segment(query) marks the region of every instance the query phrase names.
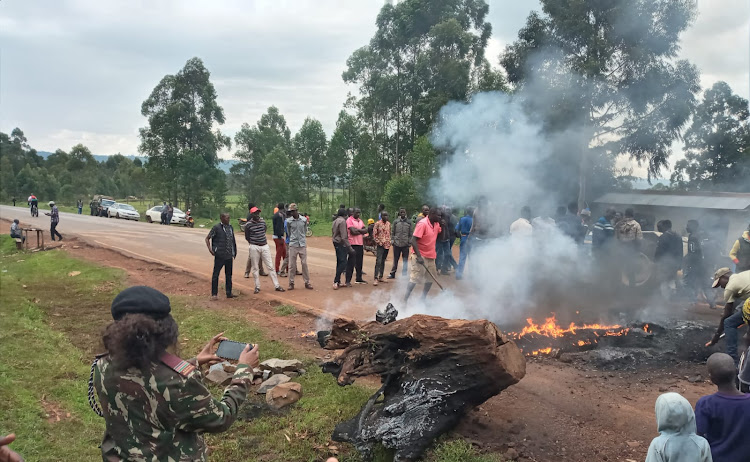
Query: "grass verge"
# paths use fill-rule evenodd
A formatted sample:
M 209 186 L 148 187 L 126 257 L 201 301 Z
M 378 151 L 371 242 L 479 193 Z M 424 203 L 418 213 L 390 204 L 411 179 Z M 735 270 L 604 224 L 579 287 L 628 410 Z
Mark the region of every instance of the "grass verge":
M 101 457 L 98 449 L 105 423 L 89 409 L 86 394 L 90 362 L 94 354 L 101 351 L 100 332 L 111 320 L 109 306 L 114 295 L 125 286 L 125 275 L 121 270 L 102 267 L 70 257 L 62 251 L 16 252 L 14 242 L 7 236 L 0 236 L 0 358 L 0 434 L 15 432 L 19 437 L 12 447 L 28 460 L 43 461 L 74 460 L 95 460 Z M 300 358 L 309 372 L 297 379 L 302 384 L 304 396 L 295 406 L 278 413 L 261 412 L 254 416 L 264 398 L 252 391 L 242 412 L 245 417 L 224 434 L 207 436 L 207 442 L 212 451 L 211 460 L 224 461 L 318 461 L 332 454 L 330 436 L 335 424 L 355 415 L 373 390 L 360 386 L 339 387 L 330 375 L 323 374 L 312 359 L 296 353 L 290 346 L 272 339 L 242 315 L 205 309 L 187 298 L 172 297 L 173 314 L 180 327 L 179 349 L 183 358 L 195 354 L 210 337 L 223 330 L 228 338 L 261 344 L 261 358 Z M 437 445 L 425 460 L 440 462 L 488 462 L 494 460 L 478 454 L 470 445 L 460 440 L 445 441 Z M 358 454 L 348 445 L 336 444 L 341 461 L 360 461 Z M 279 306 L 277 312 L 292 314 L 295 307 Z M 215 397 L 221 396 L 221 388 L 211 387 Z M 389 460 L 382 454 L 377 460 Z
M 290 305 L 281 305 L 274 307 L 274 309 L 275 313 L 279 316 L 288 316 L 296 314 L 298 312 L 296 308 L 294 306 Z

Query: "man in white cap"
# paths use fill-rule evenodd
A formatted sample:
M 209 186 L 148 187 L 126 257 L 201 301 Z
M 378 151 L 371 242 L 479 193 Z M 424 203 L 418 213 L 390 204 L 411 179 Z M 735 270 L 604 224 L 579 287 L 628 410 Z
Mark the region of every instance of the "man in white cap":
M 734 360 L 737 365 L 739 358 L 737 348 L 738 334 L 737 330 L 744 322 L 742 309 L 745 302 L 750 296 L 750 272 L 746 271 L 738 274 L 733 274 L 729 268 L 721 268 L 715 272 L 712 288 L 720 287 L 724 289 L 724 294 L 725 306 L 723 315 L 719 326 L 716 333 L 707 346 L 711 346 L 718 342 L 723 331 L 725 333 L 726 341 L 726 351 Z
M 55 237 L 58 236 L 60 241 L 64 240 L 62 236 L 56 229 L 59 222 L 59 211 L 53 200 L 48 203 L 51 209 L 49 213 L 44 214 L 51 217 L 51 227 L 50 232 L 52 241 L 55 241 Z

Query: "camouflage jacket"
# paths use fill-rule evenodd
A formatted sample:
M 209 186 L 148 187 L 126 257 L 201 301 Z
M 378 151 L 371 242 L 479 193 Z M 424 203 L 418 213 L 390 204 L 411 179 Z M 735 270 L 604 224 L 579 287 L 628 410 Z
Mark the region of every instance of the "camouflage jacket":
M 103 460 L 107 462 L 122 461 L 206 461 L 206 449 L 202 432 L 216 433 L 226 431 L 235 420 L 239 409 L 246 397 L 249 382 L 252 378 L 252 369 L 245 365 L 238 365 L 233 381 L 225 390 L 221 401 L 215 400 L 202 381 L 202 375 L 195 360 L 185 361 L 170 355 L 179 362 L 171 367 L 160 361 L 152 363 L 147 371 L 131 368 L 125 371 L 116 370 L 108 356 L 100 357 L 94 367 L 94 387 L 100 402 L 106 424 L 105 433 L 101 447 Z
M 617 223 L 615 230 L 616 238 L 621 242 L 634 242 L 642 240 L 643 238 L 642 230 L 640 224 L 635 220 L 631 218 L 626 218 Z

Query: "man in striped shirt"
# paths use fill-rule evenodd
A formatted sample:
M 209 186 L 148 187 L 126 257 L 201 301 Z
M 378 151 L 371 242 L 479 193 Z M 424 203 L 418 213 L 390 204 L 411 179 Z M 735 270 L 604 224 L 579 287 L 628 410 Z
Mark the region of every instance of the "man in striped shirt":
M 49 204 L 51 210 L 50 213 L 46 213 L 44 214 L 51 217 L 51 227 L 50 232 L 52 241 L 56 241 L 55 240 L 56 235 L 62 242 L 63 237 L 56 229 L 59 222 L 59 211 L 54 201 L 50 201 Z
M 592 251 L 597 257 L 599 253 L 608 252 L 611 250 L 611 246 L 614 241 L 615 231 L 612 221 L 614 220 L 616 213 L 615 209 L 609 208 L 606 211 L 604 216 L 600 217 L 596 224 L 594 225 L 592 233 Z
M 257 207 L 250 208 L 250 219 L 245 228 L 245 237 L 249 244 L 249 258 L 251 265 L 252 272 L 255 282 L 255 294 L 260 293 L 260 286 L 259 263 L 262 260 L 267 268 L 273 268 L 269 246 L 268 246 L 266 234 L 267 228 L 266 222 L 260 216 L 261 210 Z M 275 286 L 275 290 L 279 292 L 286 291 L 280 287 L 275 270 L 268 272 Z M 245 272 L 245 278 L 249 278 L 249 273 Z

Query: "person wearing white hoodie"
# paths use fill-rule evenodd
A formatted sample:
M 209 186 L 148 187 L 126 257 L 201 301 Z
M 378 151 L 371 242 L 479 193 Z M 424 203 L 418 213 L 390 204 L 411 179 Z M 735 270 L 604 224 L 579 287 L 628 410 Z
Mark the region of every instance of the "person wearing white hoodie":
M 666 393 L 659 396 L 656 401 L 655 410 L 657 425 L 660 436 L 653 439 L 649 447 L 645 462 L 713 462 L 709 442 L 704 438 L 697 435 L 695 415 L 690 403 L 683 397 L 676 393 Z

